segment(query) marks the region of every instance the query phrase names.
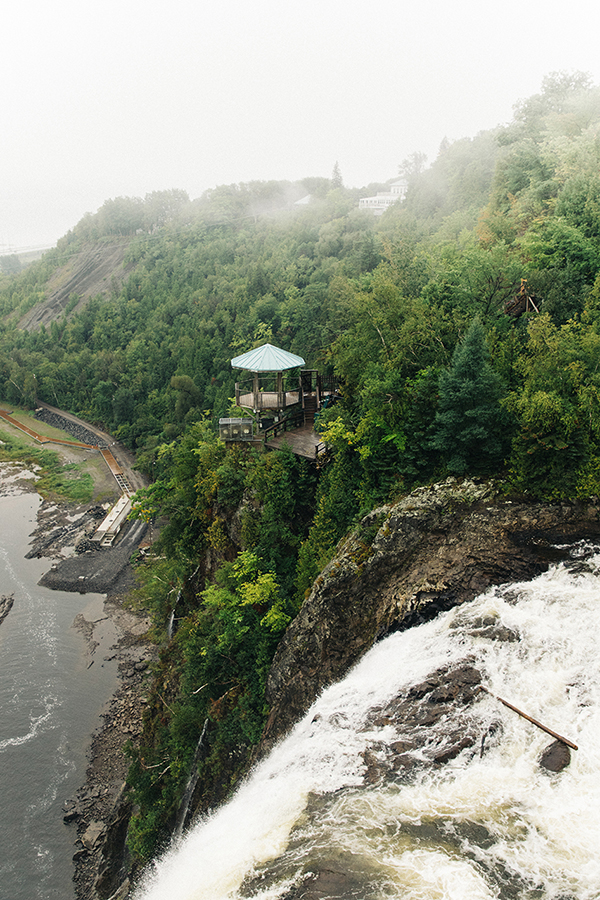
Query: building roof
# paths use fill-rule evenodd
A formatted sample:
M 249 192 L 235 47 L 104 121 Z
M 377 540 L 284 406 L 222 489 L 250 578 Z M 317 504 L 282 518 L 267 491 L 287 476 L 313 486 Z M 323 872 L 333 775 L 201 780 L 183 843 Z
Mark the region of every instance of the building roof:
M 277 372 L 305 365 L 305 360 L 301 357 L 267 343 L 231 360 L 232 367 L 248 370 L 254 372 Z

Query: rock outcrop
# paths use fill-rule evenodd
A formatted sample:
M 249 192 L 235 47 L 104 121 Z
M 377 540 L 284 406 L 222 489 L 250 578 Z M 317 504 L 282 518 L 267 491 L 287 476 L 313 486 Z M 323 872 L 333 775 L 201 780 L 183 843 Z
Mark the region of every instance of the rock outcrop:
M 4 620 L 12 608 L 14 601 L 14 597 L 12 594 L 8 596 L 0 596 L 0 623 Z
M 561 558 L 560 544 L 583 538 L 597 538 L 600 533 L 600 504 L 546 504 L 511 501 L 496 497 L 492 485 L 449 479 L 444 483 L 416 490 L 396 504 L 372 511 L 340 546 L 338 552 L 316 580 L 310 595 L 279 645 L 268 679 L 266 696 L 271 711 L 259 751 L 263 755 L 301 717 L 324 688 L 340 678 L 380 638 L 394 630 L 418 623 L 444 610 L 471 599 L 492 585 L 528 579 L 544 571 L 551 562 Z

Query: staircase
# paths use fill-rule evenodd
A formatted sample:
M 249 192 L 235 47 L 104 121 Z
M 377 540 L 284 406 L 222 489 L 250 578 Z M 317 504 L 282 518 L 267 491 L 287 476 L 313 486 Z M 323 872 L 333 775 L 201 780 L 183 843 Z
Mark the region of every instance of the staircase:
M 317 412 L 317 398 L 315 394 L 304 394 L 304 422 L 305 426 L 314 426 L 315 416 Z

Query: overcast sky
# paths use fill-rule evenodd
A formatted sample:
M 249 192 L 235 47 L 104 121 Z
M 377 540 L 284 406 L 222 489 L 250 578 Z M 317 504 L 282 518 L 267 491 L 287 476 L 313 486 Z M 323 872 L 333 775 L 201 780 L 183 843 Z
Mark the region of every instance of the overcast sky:
M 0 251 L 53 243 L 87 212 L 95 212 L 110 196 L 142 196 L 155 189 L 184 188 L 193 199 L 214 185 L 258 179 L 296 179 L 309 175 L 330 176 L 336 160 L 348 187 L 394 178 L 401 161 L 414 151 L 424 151 L 432 162 L 444 136 L 455 140 L 510 120 L 514 102 L 539 91 L 543 76 L 558 70 L 590 72 L 595 84 L 600 83 L 599 10 L 591 0 L 504 0 L 499 4 L 474 0 L 421 0 L 410 4 L 396 0 L 111 0 L 14 0 L 2 13 L 0 137 Z

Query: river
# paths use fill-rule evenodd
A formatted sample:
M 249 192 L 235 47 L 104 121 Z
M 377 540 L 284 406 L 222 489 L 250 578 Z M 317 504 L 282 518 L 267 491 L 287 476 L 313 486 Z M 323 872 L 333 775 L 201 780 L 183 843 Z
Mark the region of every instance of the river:
M 572 559 L 530 582 L 496 588 L 428 623 L 389 637 L 377 644 L 342 681 L 325 691 L 297 726 L 254 771 L 228 804 L 194 826 L 153 868 L 136 895 L 137 900 L 286 900 L 327 896 L 331 900 L 495 900 L 596 900 L 600 895 L 600 649 L 600 554 L 597 548 L 582 545 L 572 549 Z M 370 714 L 441 668 L 467 662 L 479 668 L 484 685 L 578 745 L 567 768 L 556 774 L 541 768 L 538 760 L 552 739 L 483 691 L 465 712 L 467 726 L 483 736 L 494 723 L 495 737 L 482 752 L 480 740 L 443 765 L 422 765 L 428 748 L 416 750 L 414 770 L 378 783 L 365 783 L 364 753 L 370 746 L 375 754 L 407 737 L 395 723 L 374 724 Z M 491 620 L 519 640 L 493 639 L 480 625 Z M 429 732 L 432 745 L 436 743 L 436 723 Z
M 52 562 L 48 559 L 24 559 L 40 502 L 39 495 L 11 488 L 9 471 L 3 470 L 0 503 L 0 594 L 14 594 L 14 606 L 0 626 L 0 896 L 3 900 L 69 900 L 75 896 L 72 882 L 75 827 L 63 824 L 63 801 L 73 797 L 84 781 L 91 733 L 100 725 L 99 713 L 117 686 L 117 661 L 107 659 L 116 637 L 114 625 L 103 614 L 103 595 L 54 592 L 40 587 L 36 583 Z M 94 639 L 99 645 L 91 657 L 83 635 L 72 624 L 78 613 L 95 622 Z

